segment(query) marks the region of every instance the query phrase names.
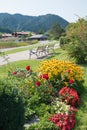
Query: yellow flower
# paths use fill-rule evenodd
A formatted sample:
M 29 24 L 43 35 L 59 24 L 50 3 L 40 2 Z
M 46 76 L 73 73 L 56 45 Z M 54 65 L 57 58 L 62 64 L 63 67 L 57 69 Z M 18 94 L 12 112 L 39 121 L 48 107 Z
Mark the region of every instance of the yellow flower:
M 65 86 L 68 86 L 68 82 L 64 82 Z
M 32 88 L 35 88 L 35 86 L 32 86 Z
M 58 76 L 60 73 L 63 77 L 66 73 L 66 75 L 68 79 L 81 80 L 83 79 L 83 72 L 80 66 L 76 65 L 69 61 L 60 61 L 56 59 L 52 59 L 50 60 L 46 60 L 42 62 L 40 67 L 38 68 L 38 72 L 43 73 L 41 74 L 46 73 L 49 75 L 49 78 L 53 78 L 54 76 Z M 67 73 L 68 68 L 70 71 L 70 73 Z

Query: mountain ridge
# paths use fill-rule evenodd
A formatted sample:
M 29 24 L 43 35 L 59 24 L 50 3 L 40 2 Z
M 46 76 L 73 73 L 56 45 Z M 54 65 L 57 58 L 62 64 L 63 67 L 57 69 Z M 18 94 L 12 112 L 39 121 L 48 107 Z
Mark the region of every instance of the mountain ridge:
M 54 14 L 50 14 L 35 16 L 23 15 L 19 13 L 14 14 L 4 13 L 0 13 L 0 28 L 8 28 L 13 31 L 32 31 L 36 32 L 40 30 L 40 29 L 44 29 L 44 31 L 48 31 L 55 22 L 58 22 L 62 28 L 66 28 L 66 27 L 69 23 L 68 21 L 63 18 L 59 16 Z

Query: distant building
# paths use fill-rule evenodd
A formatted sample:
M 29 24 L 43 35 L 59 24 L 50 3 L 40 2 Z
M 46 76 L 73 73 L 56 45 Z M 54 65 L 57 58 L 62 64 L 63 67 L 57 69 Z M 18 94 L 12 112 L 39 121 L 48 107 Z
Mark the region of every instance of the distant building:
M 48 38 L 48 37 L 42 34 L 37 34 L 39 35 L 34 35 L 28 38 L 31 40 L 37 40 L 39 41 L 43 40 L 47 40 Z
M 12 37 L 12 34 L 4 33 L 3 35 L 2 33 L 2 38 L 5 38 Z
M 27 36 L 29 35 L 29 32 L 23 32 L 25 31 L 21 32 L 13 32 L 12 35 L 16 37 Z

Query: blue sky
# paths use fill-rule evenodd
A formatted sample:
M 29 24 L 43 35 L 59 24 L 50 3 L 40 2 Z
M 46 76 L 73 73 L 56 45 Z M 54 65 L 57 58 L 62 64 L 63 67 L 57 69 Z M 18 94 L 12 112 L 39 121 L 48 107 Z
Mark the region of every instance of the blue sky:
M 84 18 L 83 17 L 87 16 L 87 0 L 1 0 L 0 3 L 0 13 L 4 13 L 4 12 L 12 14 L 19 13 L 24 15 L 35 16 L 48 14 L 51 13 L 49 14 L 54 14 L 58 15 L 62 17 L 68 21 L 70 22 L 74 22 L 77 21 L 78 17 Z

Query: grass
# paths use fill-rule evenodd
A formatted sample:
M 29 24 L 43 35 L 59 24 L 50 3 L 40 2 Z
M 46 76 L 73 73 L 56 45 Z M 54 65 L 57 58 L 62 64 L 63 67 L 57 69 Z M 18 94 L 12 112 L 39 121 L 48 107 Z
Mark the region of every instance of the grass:
M 7 51 L 6 50 L 6 54 L 10 54 L 19 52 L 29 50 L 29 46 L 26 46 L 28 47 L 14 49 Z
M 13 48 L 11 50 L 5 51 L 6 54 L 10 54 L 23 51 L 31 49 L 36 47 L 38 46 L 34 44 L 32 45 L 30 44 L 29 46 L 29 43 L 23 42 L 24 43 L 20 42 L 18 43 L 12 42 L 8 42 L 3 44 L 3 43 L 4 42 L 0 43 L 0 49 L 7 48 Z M 1 53 L 0 56 L 2 56 Z M 15 48 L 16 47 L 18 48 Z
M 30 60 L 18 61 L 10 63 L 6 65 L 0 66 L 0 75 L 4 75 L 7 74 L 9 68 L 9 64 L 12 68 L 14 68 L 18 67 L 23 68 L 27 65 L 33 66 L 31 67 L 35 70 L 38 66 L 41 60 L 40 59 L 38 60 Z M 59 48 L 57 49 L 56 49 L 54 54 L 52 54 L 47 57 L 45 57 L 45 60 L 49 59 L 56 58 L 60 60 L 69 60 L 67 53 L 67 52 Z M 16 49 L 16 53 L 17 51 L 18 50 L 18 51 L 23 50 L 24 52 L 24 49 L 29 49 L 27 48 L 20 48 L 18 49 Z M 8 52 L 14 52 L 15 54 L 15 49 L 10 51 Z
M 47 59 L 58 58 L 56 59 L 63 60 L 69 60 L 69 59 L 68 55 L 66 51 L 61 49 L 62 48 L 57 48 L 56 50 L 55 48 L 55 53 L 50 55 L 50 56 L 45 59 Z
M 15 49 L 14 47 L 17 47 L 15 46 L 13 47 L 11 45 L 11 47 L 14 48 L 5 52 L 5 54 L 10 54 L 23 51 L 29 50 L 35 48 L 36 48 L 42 44 L 43 46 L 42 42 L 41 44 L 39 43 L 33 44 L 27 45 L 29 44 L 19 43 L 21 45 L 16 48 Z M 46 45 L 53 44 L 53 42 L 47 42 L 49 43 L 46 43 Z M 54 43 L 56 44 L 58 41 L 55 41 Z M 1 54 L 0 54 L 1 57 L 3 55 Z M 21 46 L 26 45 L 23 47 Z M 4 45 L 3 44 L 3 46 L 4 46 Z M 18 49 L 18 47 L 19 47 L 19 48 Z
M 9 63 L 5 65 L 0 66 L 0 76 L 4 76 L 8 74 L 8 72 L 10 69 L 14 71 L 16 68 L 24 68 L 28 65 L 29 65 L 33 68 L 30 69 L 35 70 L 36 70 L 40 62 L 40 60 L 25 60 L 21 61 L 18 61 L 10 63 Z
M 83 67 L 84 73 L 84 77 L 85 83 L 84 81 L 85 91 L 81 93 L 83 93 L 81 97 L 81 103 L 77 113 L 77 121 L 76 125 L 75 130 L 87 130 L 87 65 L 81 65 L 82 69 Z
M 85 90 L 82 95 L 81 99 L 81 103 L 77 113 L 77 119 L 76 128 L 75 126 L 74 130 L 87 130 L 87 65 L 80 65 L 84 71 L 84 76 L 85 84 L 84 82 Z M 11 68 L 14 69 L 16 68 L 14 67 L 25 68 L 27 64 L 28 66 L 29 64 L 32 68 L 30 69 L 36 70 L 38 67 L 41 61 L 42 60 L 26 60 L 22 61 L 19 61 L 11 63 L 10 64 Z M 46 59 L 56 58 L 60 60 L 70 60 L 74 62 L 74 61 L 73 59 L 69 59 L 67 52 L 65 50 L 57 49 L 56 50 L 55 54 L 51 55 L 50 56 L 45 58 Z M 9 65 L 2 65 L 4 66 L 0 66 L 0 76 L 4 76 L 7 75 L 7 72 L 9 68 Z
M 9 41 L 7 42 L 0 42 L 0 48 L 8 48 L 11 47 L 9 48 L 13 47 L 17 47 L 30 45 L 28 43 L 24 42 L 19 42 Z
M 29 50 L 33 48 L 37 47 L 37 45 L 30 45 L 32 46 L 27 46 L 18 48 L 14 48 L 5 52 L 5 54 L 11 54 L 23 51 Z M 1 53 L 0 56 L 2 55 Z

